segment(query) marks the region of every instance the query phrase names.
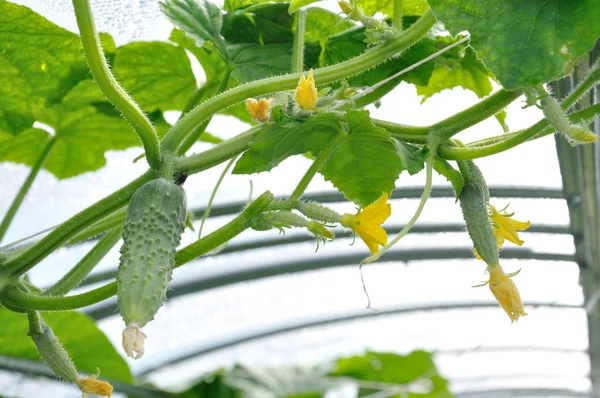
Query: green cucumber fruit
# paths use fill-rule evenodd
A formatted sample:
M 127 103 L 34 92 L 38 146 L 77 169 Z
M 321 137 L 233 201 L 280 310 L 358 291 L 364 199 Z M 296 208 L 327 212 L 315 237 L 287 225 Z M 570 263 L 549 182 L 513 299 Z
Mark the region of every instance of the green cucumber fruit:
M 499 260 L 498 251 L 488 208 L 489 204 L 489 190 L 481 172 L 477 166 L 471 161 L 463 161 L 458 164 L 465 180 L 465 184 L 459 197 L 460 204 L 469 235 L 477 252 L 488 265 L 494 265 L 499 264 Z
M 179 245 L 181 236 L 185 228 L 186 214 L 186 198 L 182 189 L 168 179 L 160 178 L 144 184 L 133 196 L 128 206 L 124 227 L 118 276 L 118 307 L 126 325 L 137 329 L 136 336 L 143 336 L 139 329 L 151 321 L 166 299 L 166 294 L 175 263 L 176 250 Z M 130 340 L 127 345 L 125 332 L 123 343 L 128 355 L 132 356 L 130 348 L 134 345 Z M 143 354 L 143 337 L 140 351 L 134 348 L 138 358 Z

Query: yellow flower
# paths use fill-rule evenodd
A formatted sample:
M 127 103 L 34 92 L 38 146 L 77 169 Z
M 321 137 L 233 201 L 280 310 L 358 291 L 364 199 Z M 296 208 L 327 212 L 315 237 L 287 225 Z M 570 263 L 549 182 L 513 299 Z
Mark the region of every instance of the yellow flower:
M 295 91 L 295 99 L 298 104 L 302 109 L 309 110 L 313 108 L 317 102 L 318 97 L 318 93 L 313 76 L 313 71 L 311 69 L 307 78 L 303 73 Z
M 109 383 L 104 381 L 98 380 L 94 377 L 88 378 L 80 378 L 77 383 L 82 393 L 94 394 L 104 396 L 111 397 L 112 392 L 113 388 Z
M 505 311 L 511 320 L 511 323 L 518 320 L 522 316 L 527 315 L 523 307 L 522 301 L 518 289 L 511 278 L 517 273 L 506 275 L 503 270 L 503 269 L 499 264 L 489 266 L 488 269 L 490 277 L 489 282 L 489 288 L 498 302 Z
M 499 251 L 506 239 L 507 240 L 520 246 L 525 242 L 519 238 L 518 231 L 522 231 L 527 230 L 530 226 L 530 221 L 524 222 L 518 221 L 511 218 L 512 214 L 505 213 L 505 208 L 499 211 L 491 204 L 489 206 L 491 219 L 493 226 L 493 230 L 496 240 L 496 244 Z M 472 251 L 477 257 L 477 259 L 481 260 L 481 258 L 478 254 L 476 249 Z
M 245 102 L 246 108 L 248 112 L 251 116 L 254 121 L 261 122 L 268 122 L 270 117 L 270 107 L 273 101 L 273 98 L 268 99 L 262 98 L 258 101 L 254 98 L 248 98 Z
M 355 215 L 349 214 L 342 215 L 341 220 L 342 226 L 352 229 L 363 240 L 372 254 L 378 253 L 379 245 L 386 246 L 388 238 L 386 231 L 381 226 L 391 214 L 391 206 L 387 202 L 389 195 L 385 192 L 377 201 L 371 204 Z
M 525 242 L 519 238 L 517 231 L 524 231 L 530 227 L 530 221 L 524 222 L 518 221 L 511 218 L 512 214 L 508 214 L 504 212 L 505 208 L 499 211 L 492 205 L 489 205 L 490 209 L 492 222 L 494 223 L 494 231 L 498 248 L 502 247 L 505 240 L 507 240 L 520 246 Z

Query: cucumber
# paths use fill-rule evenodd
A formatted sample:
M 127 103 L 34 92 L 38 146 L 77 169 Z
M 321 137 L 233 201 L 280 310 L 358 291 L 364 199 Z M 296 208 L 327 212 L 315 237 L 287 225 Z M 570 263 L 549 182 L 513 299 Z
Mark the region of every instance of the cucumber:
M 459 198 L 460 204 L 469 235 L 477 252 L 488 265 L 495 265 L 499 264 L 499 260 L 498 251 L 488 208 L 489 204 L 489 190 L 481 172 L 477 166 L 471 161 L 463 161 L 459 163 L 459 167 L 465 179 L 465 183 Z
M 123 345 L 128 355 L 137 359 L 143 355 L 143 344 L 144 336 L 140 329 L 153 319 L 156 313 L 166 299 L 166 294 L 175 264 L 176 249 L 179 245 L 181 235 L 185 229 L 186 213 L 186 198 L 182 189 L 168 179 L 160 178 L 144 184 L 132 197 L 128 207 L 124 227 L 118 276 L 118 307 L 127 327 L 123 335 Z

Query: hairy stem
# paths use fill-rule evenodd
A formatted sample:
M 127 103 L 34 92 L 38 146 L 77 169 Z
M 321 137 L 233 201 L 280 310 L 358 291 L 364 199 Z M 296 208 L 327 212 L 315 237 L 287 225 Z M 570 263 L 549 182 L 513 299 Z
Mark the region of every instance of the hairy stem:
M 14 286 L 8 286 L 0 293 L 0 302 L 13 308 L 25 310 L 57 311 L 79 309 L 100 302 L 114 296 L 117 292 L 117 282 L 114 281 L 103 286 L 81 294 L 63 297 L 54 297 L 42 296 L 26 293 Z M 200 256 L 209 252 L 227 242 L 248 228 L 255 217 L 261 214 L 264 210 L 274 199 L 273 195 L 267 191 L 260 196 L 234 219 L 222 227 L 201 239 L 180 250 L 176 257 L 176 268 Z
M 292 73 L 296 73 L 304 71 L 304 37 L 306 25 L 306 19 L 307 13 L 305 9 L 300 9 L 295 13 L 296 31 L 294 37 L 292 59 L 292 64 L 291 69 Z
M 515 147 L 525 142 L 552 134 L 556 131 L 545 118 L 527 129 L 495 138 L 497 141 L 487 145 L 480 145 L 474 146 L 478 143 L 473 143 L 464 148 L 443 145 L 438 150 L 438 154 L 442 157 L 448 160 L 469 160 L 494 155 Z M 600 103 L 570 114 L 567 116 L 570 121 L 574 123 L 597 116 L 600 112 Z
M 121 238 L 122 228 L 115 228 L 99 240 L 97 244 L 62 278 L 54 285 L 43 292 L 42 296 L 63 296 L 79 285 L 81 282 L 106 255 Z
M 392 19 L 393 25 L 398 31 L 402 31 L 402 0 L 394 0 L 393 7 L 393 17 Z
M 0 242 L 1 242 L 25 197 L 37 175 L 51 151 L 56 141 L 55 136 L 48 140 L 48 141 L 43 149 L 40 153 L 35 163 L 31 169 L 29 174 L 21 187 L 0 224 Z
M 213 117 L 209 117 L 200 124 L 192 133 L 187 136 L 178 149 L 177 154 L 182 155 L 186 153 L 198 140 L 202 134 L 206 129 L 212 118 Z M 225 73 L 216 89 L 215 94 L 219 94 L 224 91 L 227 87 L 230 81 L 231 73 L 231 69 L 228 68 Z M 190 102 L 186 107 L 182 113 L 181 118 L 198 104 L 198 101 L 203 97 L 199 97 L 195 102 Z
M 106 61 L 95 26 L 89 0 L 73 0 L 74 8 L 86 59 L 95 82 L 106 97 L 133 127 L 141 140 L 144 148 L 147 161 L 152 168 L 158 170 L 161 164 L 160 148 L 157 134 L 152 124 L 135 102 L 118 83 L 112 74 Z
M 195 129 L 203 120 L 227 107 L 247 98 L 295 88 L 300 77 L 300 72 L 261 80 L 239 86 L 214 97 L 200 105 L 182 118 L 165 136 L 160 146 L 166 150 L 176 150 L 187 134 Z M 395 40 L 376 47 L 359 56 L 344 62 L 327 67 L 316 69 L 314 73 L 315 81 L 319 84 L 327 84 L 360 73 L 389 59 L 394 55 L 404 50 L 422 38 L 437 21 L 430 10 L 415 23 Z

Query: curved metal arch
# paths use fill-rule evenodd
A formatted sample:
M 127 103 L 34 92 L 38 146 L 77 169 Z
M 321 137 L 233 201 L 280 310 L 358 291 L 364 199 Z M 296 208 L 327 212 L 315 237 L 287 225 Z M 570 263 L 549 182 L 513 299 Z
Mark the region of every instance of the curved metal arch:
M 595 396 L 590 392 L 583 392 L 571 389 L 551 388 L 520 388 L 518 389 L 490 389 L 474 390 L 461 393 L 455 394 L 457 398 L 500 398 L 539 397 L 551 397 L 553 396 L 579 398 L 592 398 Z
M 208 276 L 204 278 L 172 284 L 172 289 L 167 292 L 168 299 L 191 293 L 203 291 L 236 283 L 243 282 L 285 274 L 352 265 L 358 265 L 363 258 L 364 254 L 347 254 L 315 259 L 308 259 L 272 264 L 265 266 L 240 270 L 236 270 Z M 446 249 L 423 249 L 390 251 L 386 254 L 385 261 L 400 262 L 434 260 L 473 259 L 472 252 L 463 248 L 450 248 Z M 507 248 L 503 252 L 503 258 L 508 259 L 530 259 L 550 261 L 574 261 L 574 256 L 569 254 L 545 253 L 534 252 L 524 249 Z M 113 315 L 116 311 L 116 306 L 114 300 L 107 300 L 90 308 L 86 313 L 97 320 Z M 116 271 L 111 271 L 111 277 L 116 277 Z
M 303 329 L 326 326 L 333 324 L 357 320 L 420 312 L 432 312 L 436 311 L 498 308 L 498 304 L 494 302 L 443 303 L 414 306 L 405 306 L 376 312 L 364 310 L 306 321 L 280 326 L 272 327 L 219 341 L 215 341 L 197 349 L 189 351 L 185 354 L 157 365 L 151 366 L 139 372 L 136 376 L 144 376 L 165 367 L 237 345 L 269 337 L 297 331 Z M 527 302 L 525 306 L 543 307 L 561 309 L 575 309 L 582 310 L 582 306 L 565 304 L 560 304 L 545 302 Z
M 522 187 L 497 186 L 488 188 L 492 197 L 507 198 L 557 199 L 565 199 L 564 192 L 560 189 L 541 187 Z M 310 193 L 303 196 L 303 199 L 324 203 L 348 202 L 347 200 L 340 192 L 323 192 L 319 193 Z M 216 205 L 211 208 L 210 215 L 213 217 L 234 214 L 240 211 L 247 203 L 240 201 L 220 205 Z M 421 187 L 404 187 L 402 188 L 397 188 L 392 192 L 391 199 L 416 199 L 420 198 L 423 190 Z M 451 187 L 434 187 L 431 192 L 430 197 L 435 198 L 455 198 L 454 192 Z M 197 219 L 201 218 L 206 208 L 199 208 L 191 210 L 191 215 L 193 219 Z M 276 200 L 288 199 L 284 195 L 276 198 Z
M 314 242 L 314 238 L 305 234 L 295 234 L 293 235 L 279 236 L 275 239 L 271 238 L 265 239 L 259 239 L 254 241 L 227 245 L 218 255 L 229 254 L 249 250 L 253 250 L 292 244 Z M 464 232 L 466 228 L 461 224 L 428 224 L 424 225 L 415 225 L 408 234 L 419 233 L 441 233 Z M 532 226 L 526 231 L 530 233 L 570 234 L 568 226 L 552 225 L 547 225 L 545 226 Z M 97 283 L 116 278 L 117 271 L 115 270 L 96 273 L 88 277 L 81 283 L 81 287 Z M 336 231 L 338 237 L 344 238 L 348 238 L 352 236 L 352 232 L 345 230 Z M 387 228 L 388 234 L 394 234 L 400 232 L 403 226 L 395 226 Z M 506 254 L 508 249 L 506 249 L 502 252 Z

